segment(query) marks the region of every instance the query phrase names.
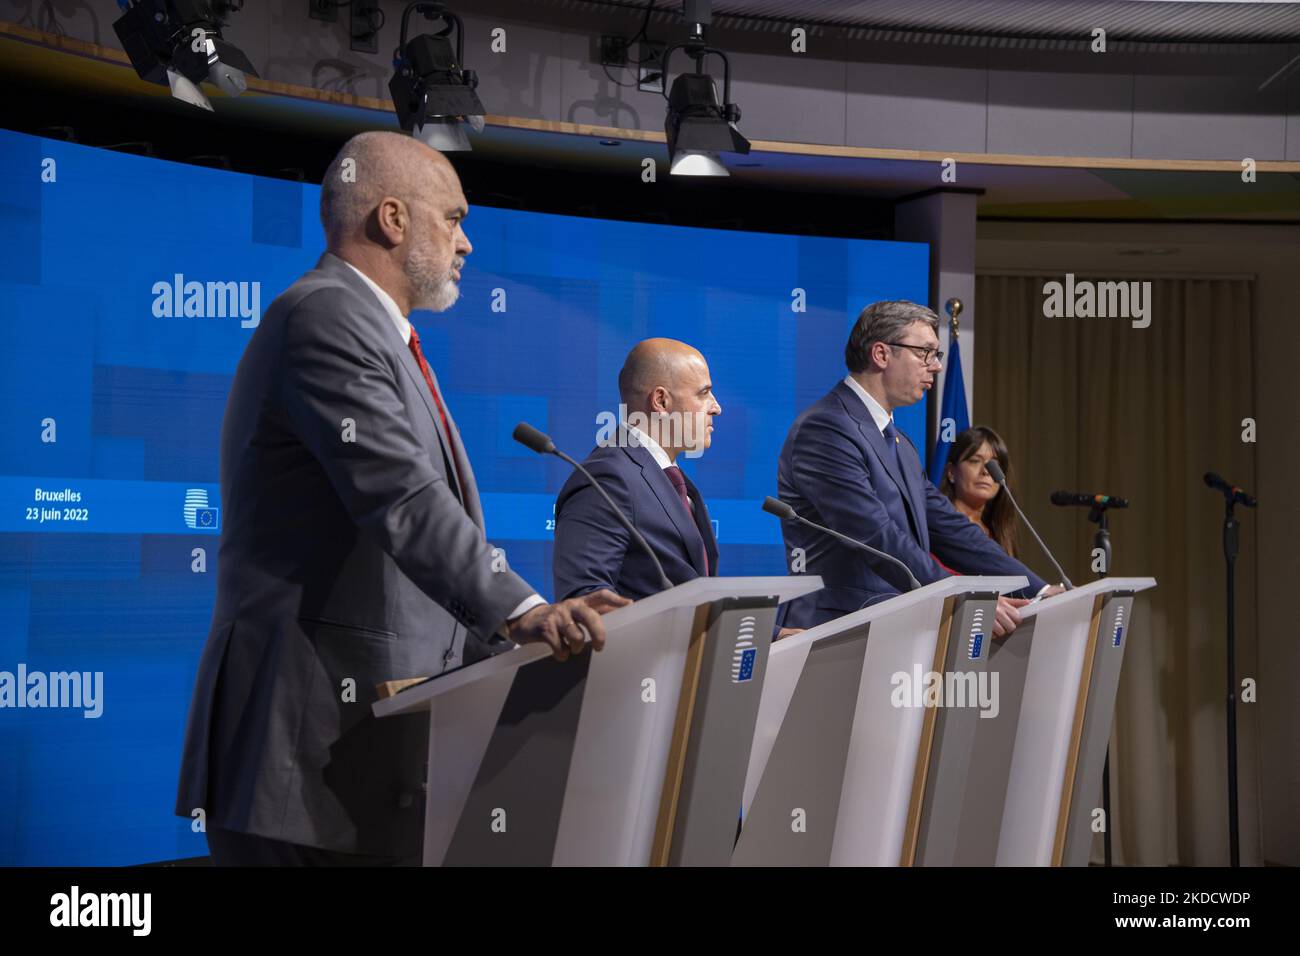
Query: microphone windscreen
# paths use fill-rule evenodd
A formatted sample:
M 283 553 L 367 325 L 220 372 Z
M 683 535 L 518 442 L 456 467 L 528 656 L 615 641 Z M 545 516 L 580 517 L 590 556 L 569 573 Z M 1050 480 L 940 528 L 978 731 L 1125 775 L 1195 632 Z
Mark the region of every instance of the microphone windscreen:
M 513 439 L 540 454 L 549 454 L 554 452 L 555 448 L 551 438 L 526 422 L 521 421 L 516 426 L 512 435 Z
M 1212 472 L 1206 472 L 1204 476 L 1204 481 L 1207 486 L 1214 489 L 1222 489 L 1226 487 L 1226 483 L 1222 477 L 1216 473 Z
M 767 496 L 764 501 L 762 506 L 764 511 L 778 517 L 784 519 L 793 519 L 795 516 L 795 511 L 790 505 L 778 499 L 771 496 Z
M 985 465 L 987 471 L 997 484 L 1002 485 L 1005 483 L 1005 475 L 997 461 L 991 458 Z
M 1060 506 L 1067 506 L 1073 504 L 1073 496 L 1068 492 L 1059 490 L 1051 493 L 1050 499 L 1052 504 Z

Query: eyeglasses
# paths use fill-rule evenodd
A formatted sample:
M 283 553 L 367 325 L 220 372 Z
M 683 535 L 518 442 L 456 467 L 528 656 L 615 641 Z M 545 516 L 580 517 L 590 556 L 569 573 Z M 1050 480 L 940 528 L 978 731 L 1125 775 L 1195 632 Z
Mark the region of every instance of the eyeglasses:
M 941 350 L 935 348 L 896 342 L 886 342 L 886 344 L 892 347 L 899 347 L 911 350 L 919 355 L 924 365 L 928 365 L 933 361 L 941 363 L 945 353 Z

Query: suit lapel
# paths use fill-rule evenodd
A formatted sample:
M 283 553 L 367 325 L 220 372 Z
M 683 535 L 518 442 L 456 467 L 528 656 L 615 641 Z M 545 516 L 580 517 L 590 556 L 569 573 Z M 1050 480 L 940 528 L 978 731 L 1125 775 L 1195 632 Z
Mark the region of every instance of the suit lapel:
M 889 454 L 886 440 L 860 397 L 842 382 L 837 387 L 841 400 L 849 414 L 856 422 L 868 445 L 899 490 L 904 502 L 914 533 L 919 541 L 923 540 L 919 529 L 920 525 L 916 502 L 912 489 L 904 474 L 906 461 L 901 440 L 898 444 L 899 453 L 896 467 L 893 455 Z
M 625 449 L 632 459 L 641 469 L 644 480 L 665 511 L 677 531 L 688 559 L 699 574 L 704 575 L 703 560 L 704 542 L 692 518 L 687 512 L 672 483 L 646 448 L 638 447 Z
M 450 471 L 449 481 L 456 481 L 456 471 L 453 462 L 459 461 L 459 478 L 463 480 L 461 499 L 466 511 L 480 528 L 485 527 L 475 477 L 452 412 L 441 389 L 436 373 L 430 365 L 430 375 L 442 398 L 450 433 L 443 429 L 442 419 L 430 399 L 429 391 L 409 346 L 406 351 L 410 361 L 406 365 L 409 374 L 413 372 L 422 395 L 426 397 L 426 407 L 430 408 L 443 448 L 446 462 Z
M 362 279 L 342 260 L 327 251 L 318 262 L 317 268 L 341 279 L 352 286 L 369 301 L 373 301 L 391 342 L 396 344 L 399 362 L 415 390 L 420 396 L 432 420 L 439 441 L 444 480 L 452 487 L 458 486 L 452 449 L 458 454 L 465 488 L 459 488 L 462 505 L 471 518 L 481 529 L 484 525 L 483 517 L 474 477 L 449 408 L 446 410 L 451 433 L 444 429 L 442 420 L 416 359 L 408 344 L 403 342 L 382 304 Z M 430 367 L 430 373 L 437 388 L 437 375 Z
M 684 479 L 687 487 L 688 493 L 695 505 L 694 517 L 696 526 L 703 540 L 708 559 L 708 569 L 711 576 L 717 575 L 719 553 L 716 538 L 713 531 L 708 511 L 702 496 L 697 488 L 688 476 L 683 472 Z
M 898 444 L 900 464 L 903 478 L 908 490 L 906 498 L 910 505 L 914 529 L 923 548 L 929 549 L 928 524 L 921 518 L 925 514 L 923 492 L 918 482 L 925 480 L 919 477 L 921 470 L 919 456 L 910 441 L 903 437 Z
M 446 409 L 451 432 L 451 442 L 460 464 L 460 475 L 463 480 L 462 499 L 467 512 L 480 528 L 485 527 L 476 481 L 472 466 L 450 408 Z M 438 379 L 434 376 L 436 385 Z

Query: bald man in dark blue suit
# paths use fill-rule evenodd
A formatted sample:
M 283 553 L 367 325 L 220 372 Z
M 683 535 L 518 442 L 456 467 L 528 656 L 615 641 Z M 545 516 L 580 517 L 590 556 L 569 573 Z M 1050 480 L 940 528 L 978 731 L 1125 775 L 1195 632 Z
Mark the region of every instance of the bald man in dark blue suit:
M 1057 593 L 1023 564 L 1012 558 L 938 492 L 925 475 L 917 449 L 893 424 L 893 409 L 921 400 L 941 369 L 936 314 L 924 306 L 899 301 L 875 303 L 862 311 L 845 348 L 849 376 L 799 416 L 790 430 L 778 461 L 778 494 L 802 516 L 900 559 L 923 586 L 953 573 L 1027 576 L 1031 586 L 1018 596 L 999 599 L 994 636 L 1006 636 L 1019 624 L 1019 610 L 1035 593 Z M 822 575 L 826 588 L 790 604 L 784 623 L 796 627 L 811 627 L 887 598 L 908 588 L 900 570 L 796 522 L 784 521 L 783 531 L 793 570 Z
M 712 420 L 721 413 L 704 357 L 690 345 L 669 339 L 649 339 L 638 344 L 630 353 L 618 380 L 624 409 L 619 430 L 591 452 L 584 463 L 650 545 L 674 586 L 698 577 L 718 574 L 718 549 L 705 502 L 698 489 L 675 463 L 683 452 L 702 453 L 711 444 Z M 609 511 L 609 506 L 581 473 L 575 471 L 557 497 L 553 564 L 555 593 L 570 598 L 605 588 L 634 600 L 663 590 L 655 565 Z

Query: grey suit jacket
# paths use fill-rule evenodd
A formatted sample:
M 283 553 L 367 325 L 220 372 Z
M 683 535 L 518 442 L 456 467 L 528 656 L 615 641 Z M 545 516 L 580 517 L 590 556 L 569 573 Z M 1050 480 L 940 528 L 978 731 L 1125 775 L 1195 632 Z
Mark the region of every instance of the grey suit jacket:
M 221 433 L 222 528 L 215 613 L 199 666 L 185 737 L 175 813 L 187 817 L 202 807 L 208 825 L 344 852 L 390 855 L 418 854 L 423 826 L 427 719 L 421 716 L 376 719 L 371 714 L 375 685 L 386 680 L 439 674 L 484 651 L 507 615 L 535 590 L 496 560 L 484 536 L 477 488 L 453 421 L 448 435 L 418 365 L 374 293 L 343 261 L 326 252 L 317 265 L 269 305 L 235 372 Z M 454 448 L 460 457 L 463 506 L 456 496 L 448 456 Z

